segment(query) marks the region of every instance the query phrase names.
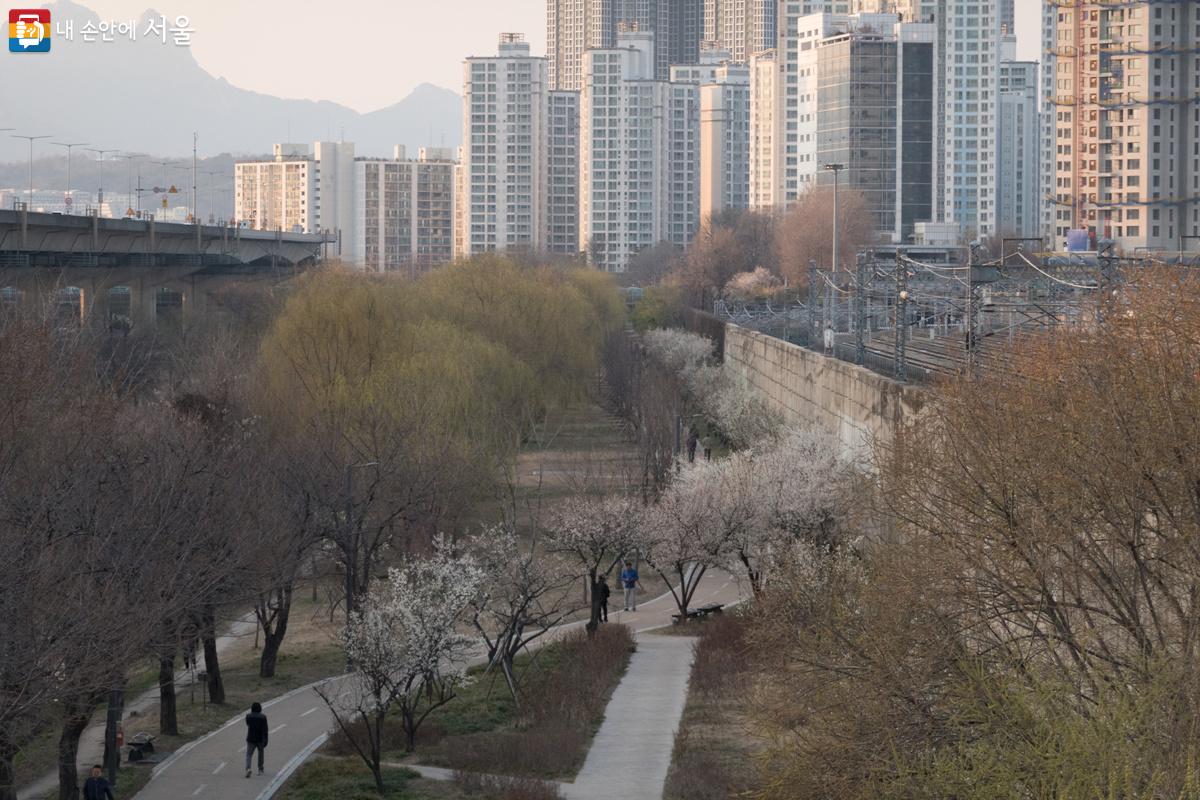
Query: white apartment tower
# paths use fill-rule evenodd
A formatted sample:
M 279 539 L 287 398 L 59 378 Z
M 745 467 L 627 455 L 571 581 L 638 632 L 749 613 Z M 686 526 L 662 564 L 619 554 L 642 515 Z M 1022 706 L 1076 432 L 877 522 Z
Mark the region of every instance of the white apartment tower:
M 312 232 L 319 230 L 316 219 L 317 170 L 307 145 L 293 144 L 276 144 L 272 161 L 240 162 L 235 164 L 235 219 L 256 230 L 274 230 Z
M 999 75 L 999 124 L 997 160 L 997 231 L 1006 236 L 1039 237 L 1041 228 L 1040 207 L 1041 186 L 1040 182 L 1041 134 L 1038 92 L 1038 62 L 1001 61 Z
M 655 80 L 654 35 L 641 30 L 620 33 L 617 48 L 593 49 L 585 54 L 584 85 L 580 101 L 580 216 L 579 249 L 586 252 L 589 263 L 606 271 L 624 271 L 633 254 L 664 241 L 686 246 L 698 225 L 698 84 Z
M 716 69 L 713 79 L 700 85 L 699 126 L 700 159 L 699 212 L 702 221 L 725 209 L 747 209 L 750 205 L 750 68 L 744 64 L 726 63 Z
M 551 253 L 575 256 L 579 251 L 579 143 L 580 138 L 579 93 L 574 91 L 551 91 L 548 95 L 547 117 L 548 121 L 548 136 L 546 144 L 547 163 L 547 233 L 546 250 Z
M 783 81 L 779 74 L 776 50 L 769 50 L 753 55 L 750 64 L 750 191 L 749 198 L 750 208 L 758 210 L 769 210 L 783 205 L 782 169 L 778 168 L 776 161 L 778 150 L 776 145 L 777 125 L 776 118 L 780 108 L 779 91 Z
M 344 254 L 355 224 L 354 185 L 354 144 L 345 142 L 319 142 L 313 144 L 311 154 L 308 145 L 284 143 L 274 145 L 273 161 L 239 162 L 235 165 L 235 217 L 253 229 L 313 232 L 327 232 L 338 237 L 338 252 Z
M 997 3 L 975 0 L 939 0 L 939 31 L 944 24 L 945 108 L 943 124 L 945 177 L 943 203 L 944 221 L 957 224 L 967 237 L 991 236 L 997 232 L 997 154 L 999 126 L 999 81 L 1001 17 Z
M 363 270 L 374 272 L 398 272 L 414 276 L 431 268 L 450 262 L 454 257 L 455 196 L 454 183 L 456 167 L 453 150 L 446 148 L 422 148 L 416 160 L 407 159 L 404 146 L 396 146 L 392 160 L 361 158 L 354 161 L 356 221 L 348 249 L 348 259 Z
M 468 257 L 483 252 L 515 250 L 533 251 L 543 249 L 547 240 L 546 198 L 547 186 L 545 149 L 547 130 L 548 67 L 546 58 L 531 57 L 529 46 L 520 34 L 502 34 L 497 57 L 470 57 L 464 63 L 464 124 L 462 170 L 462 255 Z

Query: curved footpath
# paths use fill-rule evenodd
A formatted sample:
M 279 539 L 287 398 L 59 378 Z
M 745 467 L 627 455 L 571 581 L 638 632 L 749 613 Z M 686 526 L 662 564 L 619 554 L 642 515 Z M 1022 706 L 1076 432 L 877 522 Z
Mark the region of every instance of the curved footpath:
M 104 750 L 104 735 L 108 710 L 103 706 L 94 715 L 81 736 L 77 757 L 78 770 L 82 780 L 89 772 L 91 765 L 102 762 Z M 254 615 L 250 613 L 232 623 L 224 634 L 218 636 L 216 644 L 219 656 L 225 656 L 231 647 L 241 639 L 252 636 L 257 625 Z M 18 800 L 33 800 L 57 793 L 59 777 L 56 769 L 18 790 Z M 134 713 L 143 713 L 158 706 L 159 700 L 159 690 L 156 686 L 125 702 L 122 721 L 127 723 Z M 181 692 L 192 684 L 194 673 L 189 670 L 176 675 L 177 692 Z
M 606 711 L 605 718 L 576 782 L 562 784 L 568 800 L 621 797 L 649 800 L 660 797 L 670 763 L 675 735 L 684 707 L 691 664 L 692 638 L 638 635 L 638 648 Z M 263 703 L 271 727 L 265 776 L 244 777 L 245 731 L 242 711 L 217 730 L 186 745 L 156 768 L 149 784 L 136 796 L 138 800 L 186 800 L 190 798 L 219 798 L 223 800 L 269 800 L 293 772 L 324 743 L 334 722 L 328 709 L 309 685 Z M 669 625 L 676 608 L 670 593 L 641 604 L 637 613 L 610 612 L 610 621 L 629 624 L 637 635 Z M 728 573 L 714 570 L 705 575 L 692 606 L 712 602 L 731 604 L 739 600 L 738 584 Z M 582 626 L 581 622 L 563 626 L 563 631 Z

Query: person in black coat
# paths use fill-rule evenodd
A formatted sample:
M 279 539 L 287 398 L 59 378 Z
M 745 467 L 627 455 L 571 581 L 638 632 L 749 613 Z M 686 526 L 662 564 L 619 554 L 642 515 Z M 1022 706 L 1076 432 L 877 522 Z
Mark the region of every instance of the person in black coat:
M 114 796 L 107 781 L 102 775 L 103 771 L 101 765 L 94 765 L 91 769 L 91 775 L 84 783 L 82 796 L 84 800 L 114 800 Z
M 245 720 L 247 728 L 246 743 L 245 774 L 247 778 L 251 777 L 252 756 L 257 749 L 258 755 L 258 774 L 264 774 L 264 750 L 268 743 L 268 723 L 267 718 L 262 712 L 262 707 L 260 703 L 254 702 L 251 707 L 250 713 L 246 715 Z
M 596 590 L 600 599 L 600 618 L 602 622 L 608 623 L 608 601 L 610 594 L 610 588 L 607 583 L 607 576 L 601 576 L 597 583 Z

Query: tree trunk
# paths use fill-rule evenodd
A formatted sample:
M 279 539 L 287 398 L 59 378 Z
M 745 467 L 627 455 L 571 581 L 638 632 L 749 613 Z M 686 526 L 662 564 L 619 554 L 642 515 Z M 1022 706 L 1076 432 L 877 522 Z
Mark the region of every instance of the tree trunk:
M 589 570 L 590 602 L 590 617 L 586 627 L 589 638 L 593 636 L 600 625 L 601 619 L 601 600 L 599 588 L 597 580 L 597 574 L 595 569 Z
M 120 678 L 118 688 L 113 689 L 109 692 L 105 731 L 105 745 L 103 763 L 110 785 L 117 786 L 120 761 L 120 750 L 116 743 L 117 732 L 123 717 L 124 697 L 124 679 Z
M 177 736 L 179 732 L 178 727 L 174 672 L 174 655 L 167 657 L 161 657 L 159 661 L 159 671 L 158 680 L 160 695 L 160 717 L 159 732 L 163 735 Z
M 70 701 L 64 705 L 64 716 L 58 744 L 59 800 L 78 800 L 80 794 L 77 763 L 80 738 L 88 723 L 94 704 L 90 698 L 83 701 Z
M 205 610 L 204 618 L 203 647 L 209 697 L 210 702 L 220 705 L 226 701 L 216 643 L 215 620 L 215 614 L 212 608 L 208 606 Z
M 275 591 L 277 605 L 274 615 L 274 623 L 270 622 L 271 617 L 265 613 L 260 615 L 264 636 L 264 644 L 260 662 L 260 678 L 272 678 L 275 674 L 277 657 L 288 626 L 293 588 L 289 583 Z
M 14 760 L 19 748 L 15 743 L 10 741 L 0 731 L 0 800 L 17 800 L 15 785 Z

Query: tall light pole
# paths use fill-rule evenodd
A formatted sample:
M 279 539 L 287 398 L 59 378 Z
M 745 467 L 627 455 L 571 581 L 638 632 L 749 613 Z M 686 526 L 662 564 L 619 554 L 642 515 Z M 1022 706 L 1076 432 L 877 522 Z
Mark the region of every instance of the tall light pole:
M 71 183 L 72 149 L 77 146 L 83 146 L 89 144 L 85 142 L 81 143 L 73 143 L 51 142 L 51 144 L 58 146 L 64 146 L 67 150 L 67 168 L 66 185 L 65 204 L 69 213 L 73 206 L 73 200 L 71 197 Z
M 133 161 L 143 158 L 145 154 L 128 152 L 119 154 L 115 157 L 127 160 L 127 200 L 133 196 Z M 138 210 L 140 211 L 140 190 L 136 202 Z M 139 191 L 140 189 L 140 169 L 139 171 Z
M 29 141 L 29 195 L 27 209 L 28 210 L 32 207 L 33 189 L 33 163 L 34 141 L 49 138 L 53 135 L 39 135 L 35 136 L 10 134 L 14 138 L 21 138 Z
M 103 171 L 104 155 L 107 153 L 114 153 L 119 151 L 111 149 L 102 149 L 87 147 L 85 149 L 98 155 L 99 171 L 99 180 L 97 204 L 97 214 L 99 214 L 103 204 Z
M 832 172 L 834 176 L 833 241 L 833 259 L 832 270 L 837 271 L 839 267 L 840 247 L 839 178 L 840 172 L 845 168 L 845 164 L 839 163 L 829 163 L 824 165 L 823 169 Z
M 209 224 L 212 224 L 214 220 L 214 205 L 215 183 L 215 177 L 223 173 L 218 170 L 206 170 L 202 173 L 209 177 Z

